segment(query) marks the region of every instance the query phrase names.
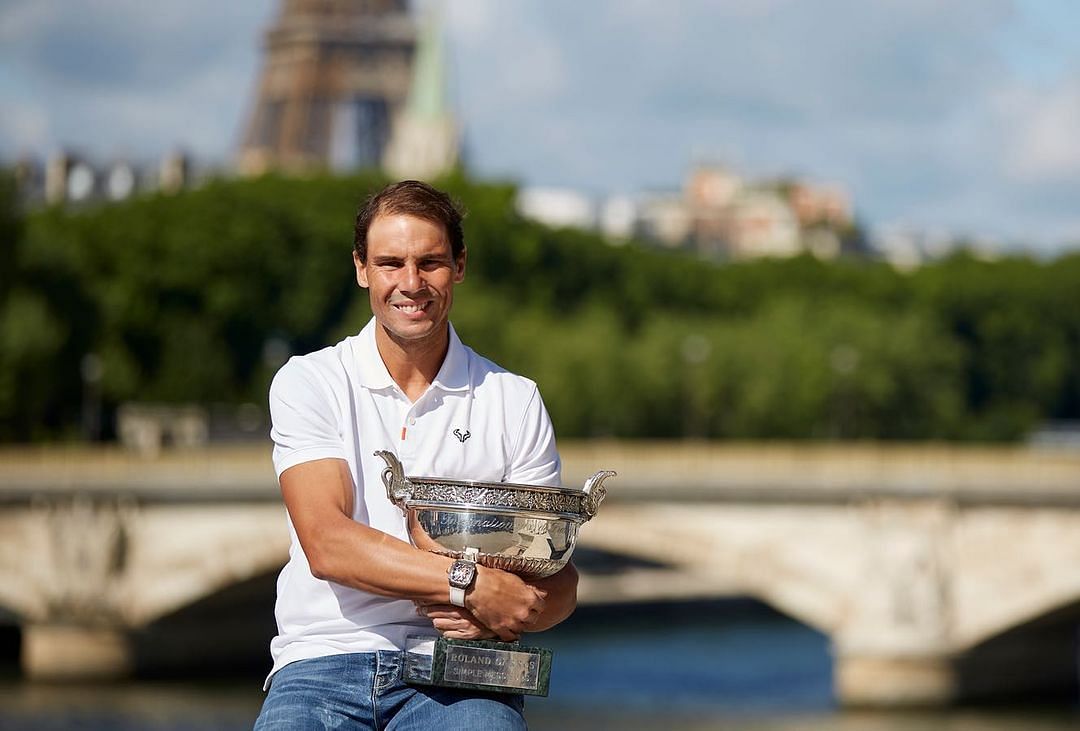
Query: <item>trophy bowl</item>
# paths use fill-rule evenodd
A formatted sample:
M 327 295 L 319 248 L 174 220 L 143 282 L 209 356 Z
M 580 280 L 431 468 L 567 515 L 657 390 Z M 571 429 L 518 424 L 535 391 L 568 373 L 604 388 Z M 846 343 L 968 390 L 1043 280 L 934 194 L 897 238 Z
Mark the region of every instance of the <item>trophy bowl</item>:
M 579 527 L 595 515 L 606 493 L 602 483 L 616 472 L 600 470 L 587 480 L 581 489 L 573 488 L 407 476 L 400 462 L 392 452 L 380 450 L 374 453 L 388 464 L 382 475 L 388 498 L 406 514 L 410 538 L 416 547 L 454 558 L 470 557 L 479 564 L 533 578 L 545 577 L 557 572 L 567 564 L 573 551 Z

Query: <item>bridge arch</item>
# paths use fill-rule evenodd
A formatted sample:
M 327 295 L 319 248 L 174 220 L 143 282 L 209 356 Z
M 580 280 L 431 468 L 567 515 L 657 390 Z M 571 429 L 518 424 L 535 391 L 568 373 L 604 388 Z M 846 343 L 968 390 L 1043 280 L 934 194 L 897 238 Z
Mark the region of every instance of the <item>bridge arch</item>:
M 125 585 L 128 596 L 124 616 L 131 626 L 141 628 L 232 587 L 280 570 L 288 558 L 288 538 L 283 507 L 279 504 L 235 504 L 222 506 L 152 506 L 142 509 L 129 527 L 131 551 Z
M 955 650 L 966 651 L 1018 627 L 1038 622 L 1041 618 L 1058 616 L 1080 600 L 1080 571 L 1064 569 L 1080 565 L 1080 510 L 1042 507 L 1000 506 L 966 508 L 958 512 L 951 539 L 949 592 L 951 599 Z
M 1003 700 L 1014 698 L 1028 701 L 1041 697 L 1073 700 L 1080 685 L 1080 666 L 1077 662 L 1077 640 L 1080 635 L 1080 597 L 1072 602 L 986 638 L 956 656 L 955 667 L 959 694 L 965 698 Z
M 864 527 L 853 514 L 828 507 L 803 506 L 796 510 L 781 505 L 681 504 L 617 504 L 581 529 L 580 545 L 653 562 L 659 568 L 634 572 L 612 579 L 587 579 L 582 588 L 585 601 L 631 601 L 644 596 L 678 598 L 750 597 L 761 601 L 796 620 L 830 636 L 836 632 L 850 611 L 852 577 L 862 570 L 862 564 L 849 548 L 863 537 Z
M 27 619 L 43 614 L 43 608 L 41 604 L 25 587 L 27 577 L 23 574 L 18 574 L 11 572 L 0 571 L 0 625 L 7 624 L 18 624 Z
M 1011 599 L 987 620 L 983 620 L 973 627 L 964 627 L 960 618 L 956 650 L 963 652 L 969 651 L 1015 632 L 1021 632 L 1032 627 L 1037 627 L 1075 613 L 1080 625 L 1080 586 L 1075 591 L 1031 592 L 1022 592 L 1025 596 Z
M 158 617 L 131 633 L 133 663 L 137 673 L 144 676 L 184 675 L 197 668 L 201 675 L 210 672 L 224 675 L 240 673 L 255 677 L 268 671 L 269 665 L 269 644 L 276 631 L 274 607 L 278 569 L 274 568 L 223 587 L 167 614 Z

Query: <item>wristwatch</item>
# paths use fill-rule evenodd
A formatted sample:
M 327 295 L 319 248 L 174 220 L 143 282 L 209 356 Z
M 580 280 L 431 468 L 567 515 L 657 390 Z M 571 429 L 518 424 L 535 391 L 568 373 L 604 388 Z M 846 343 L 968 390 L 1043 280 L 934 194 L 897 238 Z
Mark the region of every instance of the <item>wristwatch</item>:
M 450 603 L 455 606 L 465 607 L 465 593 L 475 580 L 477 573 L 477 566 L 474 560 L 458 559 L 451 564 L 448 570 L 449 589 Z

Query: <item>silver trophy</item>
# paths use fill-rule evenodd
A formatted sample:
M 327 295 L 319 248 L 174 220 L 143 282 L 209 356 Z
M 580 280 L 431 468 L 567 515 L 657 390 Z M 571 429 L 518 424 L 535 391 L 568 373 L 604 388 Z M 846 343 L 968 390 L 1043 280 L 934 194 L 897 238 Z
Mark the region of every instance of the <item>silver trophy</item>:
M 585 482 L 583 489 L 407 476 L 398 458 L 389 451 L 375 451 L 388 465 L 382 475 L 388 498 L 406 514 L 411 542 L 414 546 L 456 559 L 464 559 L 531 578 L 550 576 L 564 567 L 571 557 L 580 526 L 595 516 L 606 493 L 603 482 L 617 473 L 599 470 Z M 551 651 L 502 642 L 437 639 L 431 661 L 409 662 L 406 675 L 414 682 L 495 691 L 547 695 Z

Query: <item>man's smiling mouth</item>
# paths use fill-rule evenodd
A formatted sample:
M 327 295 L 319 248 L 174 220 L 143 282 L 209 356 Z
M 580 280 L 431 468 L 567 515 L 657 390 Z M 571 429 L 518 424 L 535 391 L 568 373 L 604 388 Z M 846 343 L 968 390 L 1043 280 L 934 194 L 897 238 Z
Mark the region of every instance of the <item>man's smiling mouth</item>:
M 420 303 L 414 303 L 410 302 L 404 303 L 394 303 L 392 306 L 404 313 L 409 314 L 413 314 L 421 312 L 427 309 L 430 304 L 430 301 Z

